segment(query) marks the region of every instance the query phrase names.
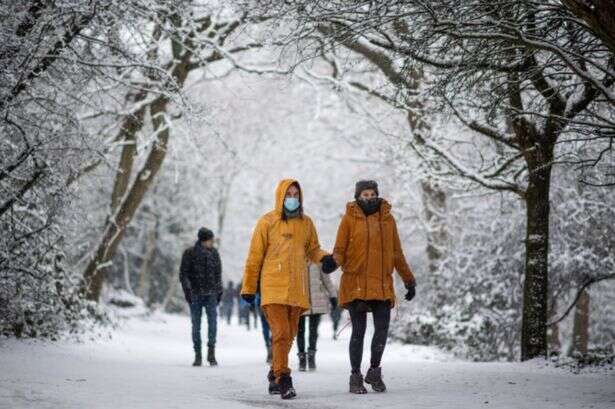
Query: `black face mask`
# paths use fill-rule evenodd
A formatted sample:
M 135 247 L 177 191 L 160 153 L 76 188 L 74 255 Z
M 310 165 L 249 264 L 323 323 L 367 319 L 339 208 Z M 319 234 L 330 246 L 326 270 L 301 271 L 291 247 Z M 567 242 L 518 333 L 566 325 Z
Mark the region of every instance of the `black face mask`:
M 358 199 L 357 202 L 358 204 L 361 208 L 366 216 L 369 216 L 375 213 L 377 213 L 380 209 L 381 203 L 381 199 L 377 197 L 376 198 L 368 199 Z

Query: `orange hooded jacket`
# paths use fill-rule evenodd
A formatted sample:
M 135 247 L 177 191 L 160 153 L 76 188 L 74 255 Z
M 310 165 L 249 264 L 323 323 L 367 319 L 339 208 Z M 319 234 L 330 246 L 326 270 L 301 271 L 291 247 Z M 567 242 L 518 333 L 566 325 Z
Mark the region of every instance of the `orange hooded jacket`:
M 295 306 L 305 309 L 310 309 L 307 267 L 308 258 L 317 264 L 327 253 L 321 249 L 315 227 L 311 219 L 306 215 L 286 220 L 282 220 L 284 198 L 287 190 L 294 182 L 299 186 L 298 181 L 291 179 L 284 179 L 278 185 L 275 195 L 275 209 L 267 213 L 260 218 L 254 230 L 244 272 L 241 294 L 255 294 L 259 288 L 260 283 L 261 305 L 278 304 Z M 300 202 L 303 204 L 303 196 L 300 188 Z
M 356 202 L 348 203 L 346 211 L 339 226 L 333 255 L 336 261 L 342 268 L 342 274 L 339 292 L 339 305 L 344 306 L 356 299 L 363 300 L 390 300 L 392 307 L 395 301 L 395 295 L 392 274 L 394 267 L 405 283 L 414 282 L 414 277 L 406 261 L 400 241 L 395 220 L 391 212 L 391 206 L 387 201 L 382 200 L 380 211 L 367 217 Z

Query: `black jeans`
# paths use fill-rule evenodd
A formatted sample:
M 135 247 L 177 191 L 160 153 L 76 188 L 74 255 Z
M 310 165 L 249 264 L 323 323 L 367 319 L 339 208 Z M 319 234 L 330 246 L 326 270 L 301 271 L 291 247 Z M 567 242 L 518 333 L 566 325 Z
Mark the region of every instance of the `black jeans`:
M 314 315 L 302 316 L 300 318 L 298 328 L 297 343 L 298 349 L 300 353 L 305 353 L 305 338 L 306 322 L 308 316 L 309 318 L 309 350 L 316 351 L 316 347 L 318 335 L 318 327 L 320 322 L 321 316 L 320 314 L 312 314 Z
M 372 312 L 374 325 L 374 333 L 371 345 L 371 367 L 375 368 L 380 366 L 382 356 L 387 342 L 390 319 L 390 305 L 389 301 L 371 300 L 366 301 L 360 300 L 355 300 L 348 305 L 352 326 L 352 333 L 349 348 L 350 359 L 352 372 L 360 374 L 363 351 L 364 338 L 367 324 L 367 316 L 368 310 Z

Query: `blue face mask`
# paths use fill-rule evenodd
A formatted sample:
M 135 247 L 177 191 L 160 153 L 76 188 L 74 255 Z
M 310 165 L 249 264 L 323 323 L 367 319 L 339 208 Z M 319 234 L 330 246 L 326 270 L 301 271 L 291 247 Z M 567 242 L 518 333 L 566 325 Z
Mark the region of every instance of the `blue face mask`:
M 294 198 L 288 197 L 284 199 L 284 205 L 285 209 L 291 212 L 293 212 L 299 208 L 300 206 L 300 202 L 298 198 Z

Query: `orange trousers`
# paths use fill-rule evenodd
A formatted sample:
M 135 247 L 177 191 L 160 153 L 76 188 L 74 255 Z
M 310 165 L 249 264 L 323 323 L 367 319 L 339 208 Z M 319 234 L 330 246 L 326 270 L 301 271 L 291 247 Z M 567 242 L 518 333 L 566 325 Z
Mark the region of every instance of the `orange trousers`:
M 305 311 L 304 308 L 280 304 L 269 304 L 262 307 L 265 316 L 271 329 L 272 337 L 272 368 L 277 382 L 282 374 L 291 374 L 288 364 L 289 358 L 289 354 L 298 331 L 298 325 L 301 314 Z

